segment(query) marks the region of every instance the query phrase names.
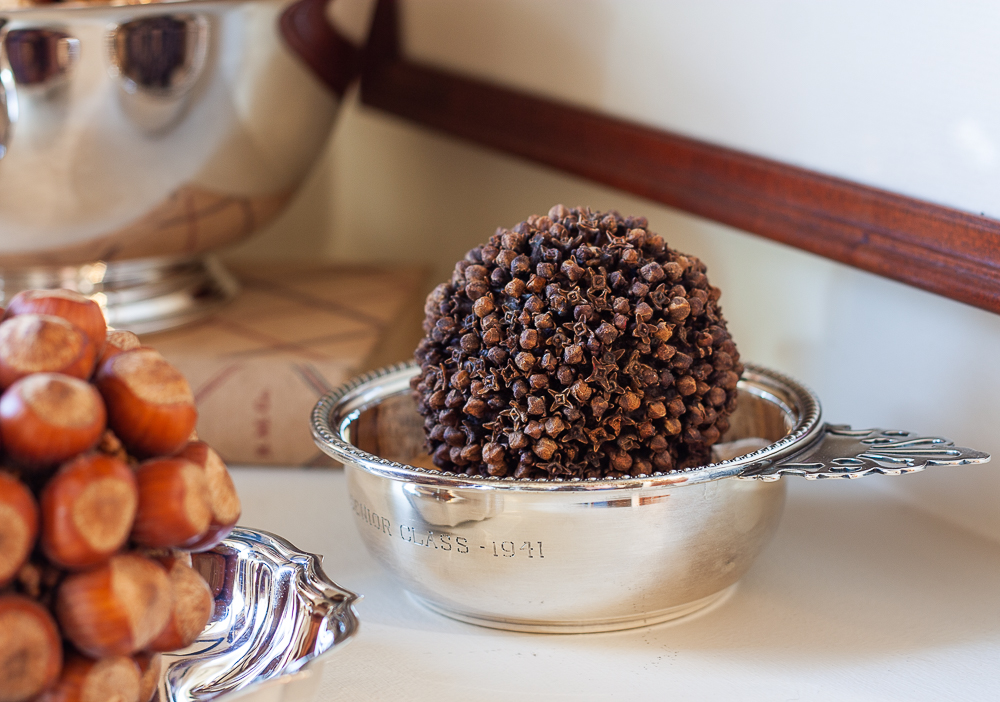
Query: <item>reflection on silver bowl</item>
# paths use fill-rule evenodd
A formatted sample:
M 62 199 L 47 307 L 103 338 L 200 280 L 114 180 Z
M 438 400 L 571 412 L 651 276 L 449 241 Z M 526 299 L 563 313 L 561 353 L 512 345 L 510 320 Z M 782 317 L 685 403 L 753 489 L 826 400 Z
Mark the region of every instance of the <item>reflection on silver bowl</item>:
M 268 700 L 302 700 L 318 681 L 310 667 L 315 661 L 349 640 L 357 632 L 358 622 L 352 604 L 359 597 L 335 584 L 323 573 L 318 556 L 302 553 L 282 538 L 262 532 L 238 528 L 213 551 L 194 555 L 194 566 L 205 576 L 215 595 L 215 617 L 197 641 L 185 650 L 165 655 L 165 671 L 159 687 L 159 702 L 200 702 L 229 700 L 237 695 L 248 702 L 262 696 Z M 283 697 L 274 697 L 273 686 L 284 685 Z
M 461 620 L 492 627 L 537 632 L 589 632 L 637 627 L 682 616 L 720 599 L 745 573 L 775 531 L 785 498 L 784 474 L 816 479 L 858 477 L 872 473 L 899 475 L 934 465 L 985 462 L 989 455 L 954 446 L 946 439 L 915 437 L 905 432 L 854 429 L 823 424 L 818 399 L 802 385 L 774 371 L 749 366 L 740 382 L 740 402 L 725 442 L 758 438 L 757 450 L 700 468 L 603 480 L 522 480 L 472 477 L 434 470 L 423 450 L 423 422 L 409 393 L 409 381 L 418 371 L 413 365 L 390 368 L 359 379 L 323 397 L 313 412 L 313 431 L 318 447 L 345 465 L 354 514 L 366 547 L 411 594 L 432 609 Z

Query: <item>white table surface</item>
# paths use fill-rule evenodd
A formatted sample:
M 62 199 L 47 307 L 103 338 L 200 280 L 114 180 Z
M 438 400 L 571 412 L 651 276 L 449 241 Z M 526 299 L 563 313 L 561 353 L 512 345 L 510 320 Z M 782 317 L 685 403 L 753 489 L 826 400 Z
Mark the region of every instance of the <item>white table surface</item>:
M 303 550 L 325 555 L 324 569 L 339 584 L 365 596 L 357 606 L 362 628 L 357 638 L 327 660 L 316 702 L 340 700 L 421 702 L 543 700 L 838 700 L 1000 700 L 1000 545 L 936 520 L 859 481 L 789 481 L 789 501 L 775 538 L 730 598 L 684 620 L 624 632 L 577 635 L 537 635 L 502 632 L 460 623 L 426 611 L 411 601 L 364 551 L 349 508 L 343 474 L 338 470 L 238 468 L 233 473 L 244 503 L 243 525 L 278 533 Z M 869 477 L 863 481 L 921 479 L 918 475 L 897 478 Z

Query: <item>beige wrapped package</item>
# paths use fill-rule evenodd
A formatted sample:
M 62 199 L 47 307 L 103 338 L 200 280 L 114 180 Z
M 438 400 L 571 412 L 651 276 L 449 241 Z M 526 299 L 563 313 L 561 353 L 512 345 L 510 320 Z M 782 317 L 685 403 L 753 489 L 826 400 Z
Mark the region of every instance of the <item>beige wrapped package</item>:
M 314 447 L 309 428 L 308 416 L 318 397 L 357 373 L 392 362 L 408 360 L 421 334 L 423 270 L 412 268 L 280 265 L 270 264 L 230 264 L 244 288 L 236 300 L 208 321 L 184 329 L 141 337 L 143 342 L 156 348 L 189 379 L 199 411 L 197 431 L 229 464 L 324 465 L 334 464 Z

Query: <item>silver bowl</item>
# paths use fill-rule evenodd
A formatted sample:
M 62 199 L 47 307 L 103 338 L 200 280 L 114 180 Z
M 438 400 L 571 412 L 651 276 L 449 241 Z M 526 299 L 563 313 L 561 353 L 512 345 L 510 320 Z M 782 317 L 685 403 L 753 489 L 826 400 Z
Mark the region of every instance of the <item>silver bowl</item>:
M 193 555 L 194 565 L 205 577 L 215 593 L 215 615 L 203 634 L 188 649 L 165 655 L 165 669 L 159 685 L 159 702 L 221 702 L 238 696 L 242 700 L 305 700 L 318 681 L 313 664 L 347 642 L 359 629 L 352 603 L 359 597 L 335 584 L 322 571 L 319 557 L 299 551 L 282 538 L 263 532 L 238 527 L 214 551 Z M 274 692 L 279 685 L 284 692 Z
M 739 385 L 740 401 L 724 441 L 733 454 L 749 444 L 759 448 L 700 468 L 603 480 L 521 480 L 472 477 L 434 470 L 423 448 L 423 422 L 410 395 L 409 382 L 418 369 L 410 365 L 389 368 L 360 378 L 321 398 L 312 415 L 313 435 L 320 449 L 344 464 L 357 525 L 368 550 L 419 602 L 447 616 L 485 626 L 522 631 L 558 633 L 605 631 L 647 625 L 683 616 L 722 598 L 744 574 L 775 532 L 785 498 L 784 474 L 814 479 L 855 478 L 874 473 L 899 476 L 932 465 L 979 463 L 990 459 L 987 454 L 955 446 L 946 439 L 914 436 L 904 431 L 862 430 L 824 424 L 816 395 L 788 377 L 763 368 L 748 366 Z
M 94 297 L 105 308 L 110 324 L 145 333 L 189 322 L 236 294 L 237 284 L 209 254 L 252 234 L 283 210 L 322 150 L 338 106 L 338 96 L 355 68 L 348 45 L 323 19 L 324 0 L 148 0 L 100 0 L 32 5 L 21 0 L 0 0 L 0 301 L 25 288 L 67 287 Z

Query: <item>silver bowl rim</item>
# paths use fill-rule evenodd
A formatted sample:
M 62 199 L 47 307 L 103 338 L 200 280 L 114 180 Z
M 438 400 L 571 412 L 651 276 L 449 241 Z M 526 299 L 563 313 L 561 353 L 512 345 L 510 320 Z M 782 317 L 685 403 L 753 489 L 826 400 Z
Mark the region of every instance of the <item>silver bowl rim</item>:
M 782 373 L 747 363 L 738 387 L 780 405 L 797 416 L 795 424 L 784 437 L 758 450 L 736 458 L 703 466 L 652 474 L 605 479 L 548 479 L 477 477 L 446 471 L 436 471 L 388 460 L 359 449 L 344 438 L 350 424 L 365 410 L 394 395 L 409 391 L 409 381 L 420 369 L 413 361 L 389 366 L 358 376 L 320 398 L 311 413 L 311 428 L 315 443 L 324 453 L 346 465 L 354 465 L 372 474 L 395 480 L 443 488 L 465 488 L 530 492 L 564 492 L 613 490 L 685 485 L 739 476 L 747 470 L 785 461 L 809 448 L 822 438 L 824 427 L 819 399 L 810 389 Z M 782 394 L 792 400 L 797 407 L 790 407 L 781 398 Z

